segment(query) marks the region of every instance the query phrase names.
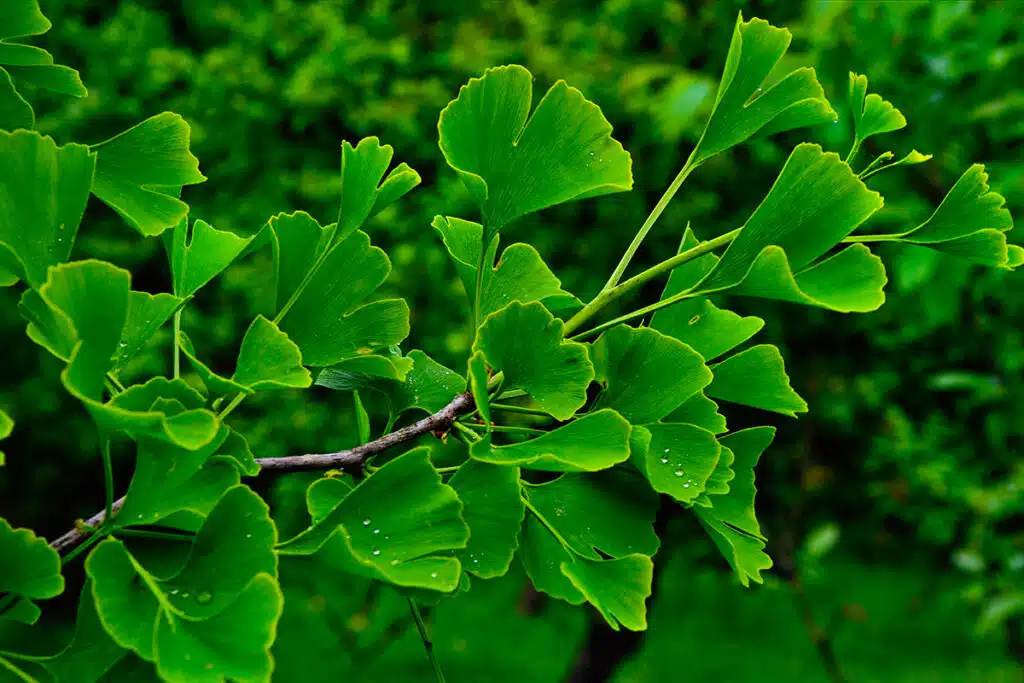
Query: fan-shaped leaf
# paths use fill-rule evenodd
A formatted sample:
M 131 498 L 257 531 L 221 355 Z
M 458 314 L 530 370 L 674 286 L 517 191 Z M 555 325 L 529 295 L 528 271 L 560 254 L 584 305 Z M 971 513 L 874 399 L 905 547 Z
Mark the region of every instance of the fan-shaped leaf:
M 720 458 L 721 448 L 713 433 L 694 424 L 672 424 L 654 423 L 635 429 L 646 429 L 650 435 L 650 440 L 644 439 L 644 449 L 636 449 L 637 440 L 633 440 L 632 460 L 645 475 L 654 491 L 667 494 L 683 504 L 692 504 L 704 490 L 707 481 L 714 471 Z
M 134 228 L 146 236 L 158 235 L 180 223 L 188 213 L 188 205 L 167 193 L 185 186 L 204 182 L 207 178 L 199 172 L 198 160 L 189 150 L 190 128 L 182 117 L 174 113 L 164 112 L 146 120 L 112 138 L 91 147 L 98 155 L 92 192 L 119 214 Z
M 690 347 L 676 339 L 649 328 L 637 328 L 621 325 L 606 331 L 590 348 L 596 372 L 596 379 L 604 388 L 595 405 L 615 409 L 633 424 L 645 424 L 663 418 L 711 382 L 713 376 L 700 355 Z
M 0 593 L 8 593 L 30 599 L 48 599 L 60 595 L 64 589 L 64 579 L 61 574 L 61 564 L 59 554 L 48 545 L 45 539 L 40 538 L 30 529 L 15 529 L 5 520 L 0 517 Z
M 613 410 L 605 409 L 587 415 L 545 434 L 529 440 L 502 446 L 493 445 L 491 435 L 486 435 L 470 447 L 471 456 L 475 459 L 499 465 L 513 465 L 529 469 L 563 472 L 592 472 L 609 468 L 628 459 L 630 426 L 624 418 Z
M 875 93 L 867 94 L 868 80 L 865 75 L 860 75 L 850 72 L 849 77 L 849 94 L 855 137 L 855 147 L 869 137 L 875 135 L 899 130 L 906 126 L 906 120 L 902 113 L 890 103 Z
M 359 141 L 355 147 L 346 141 L 342 143 L 341 174 L 342 178 L 341 207 L 333 243 L 343 241 L 369 219 L 405 195 L 420 183 L 420 175 L 404 163 L 399 164 L 384 178 L 385 173 L 392 159 L 394 149 L 389 145 L 381 145 L 377 137 L 368 137 Z
M 620 624 L 633 631 L 641 631 L 647 628 L 645 600 L 650 596 L 653 577 L 653 563 L 650 557 L 638 553 L 611 560 L 595 560 L 579 557 L 572 562 L 562 562 L 562 571 L 583 595 L 601 614 L 612 629 L 618 630 Z
M 472 198 L 480 205 L 486 229 L 486 241 L 517 217 L 571 200 L 628 190 L 632 187 L 631 158 L 611 135 L 612 129 L 599 108 L 561 80 L 553 85 L 530 114 L 533 75 L 522 66 L 512 65 L 488 69 L 481 78 L 472 78 L 442 112 L 438 123 L 441 150 L 450 166 L 459 173 Z
M 557 319 L 538 302 L 524 304 L 513 302 L 504 308 L 488 316 L 478 330 L 472 351 L 483 351 L 489 366 L 504 372 L 505 389 L 520 389 L 527 392 L 535 401 L 538 408 L 561 420 L 569 419 L 586 401 L 586 390 L 594 376 L 594 368 L 587 356 L 587 348 L 582 344 L 563 340 L 563 322 Z
M 697 425 L 717 435 L 727 432 L 726 418 L 718 412 L 718 404 L 701 392 L 690 398 L 674 411 L 664 418 L 664 422 L 671 423 L 685 423 Z
M 768 22 L 756 18 L 744 23 L 741 12 L 737 20 L 711 117 L 699 142 L 691 157 L 691 164 L 698 164 L 758 133 L 767 134 L 801 127 L 833 122 L 837 116 L 826 99 L 813 69 L 801 68 L 793 71 L 763 91 L 767 77 L 786 52 L 791 40 L 790 31 L 771 26 Z
M 189 297 L 224 270 L 242 253 L 255 237 L 241 237 L 230 232 L 217 230 L 204 221 L 196 220 L 189 231 L 187 216 L 177 224 L 172 231 L 163 233 L 164 243 L 171 266 L 174 293 L 180 297 Z
M 519 531 L 524 519 L 525 509 L 520 492 L 519 469 L 515 467 L 503 467 L 470 459 L 460 467 L 449 483 L 463 503 L 463 517 L 470 530 L 470 537 L 466 547 L 456 552 L 465 570 L 482 578 L 491 578 L 504 575 L 508 570 L 518 545 Z
M 144 292 L 130 291 L 127 315 L 113 369 L 117 371 L 121 369 L 140 352 L 153 336 L 173 314 L 177 310 L 185 304 L 186 300 L 166 293 L 152 295 Z
M 807 411 L 807 403 L 791 388 L 783 359 L 777 346 L 762 344 L 738 353 L 711 367 L 715 378 L 705 392 L 706 396 L 796 417 L 796 413 Z
M 0 258 L 0 281 L 8 285 L 22 278 L 33 288 L 40 288 L 46 280 L 48 267 L 68 261 L 88 198 L 88 188 L 92 185 L 96 159 L 84 145 L 70 144 L 58 147 L 52 139 L 26 130 L 10 133 L 0 130 L 0 157 L 5 161 L 0 167 Z

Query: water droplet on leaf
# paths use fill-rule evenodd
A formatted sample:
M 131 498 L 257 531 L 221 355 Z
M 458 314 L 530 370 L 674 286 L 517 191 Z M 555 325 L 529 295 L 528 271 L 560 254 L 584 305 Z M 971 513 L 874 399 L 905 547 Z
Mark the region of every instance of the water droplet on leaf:
M 374 549 L 372 553 L 375 556 L 379 556 L 381 553 L 382 552 L 378 549 Z
M 680 477 L 684 476 L 685 472 L 682 470 L 678 470 L 674 473 L 676 477 Z
M 364 526 L 368 526 L 371 524 L 371 520 L 369 518 L 365 518 L 362 522 Z
M 199 604 L 208 604 L 212 601 L 213 597 L 212 593 L 205 591 L 198 593 L 196 599 Z

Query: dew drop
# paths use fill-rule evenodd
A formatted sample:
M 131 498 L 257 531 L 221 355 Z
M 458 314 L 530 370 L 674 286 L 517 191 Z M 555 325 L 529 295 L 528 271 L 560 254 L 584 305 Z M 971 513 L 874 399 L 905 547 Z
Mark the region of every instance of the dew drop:
M 369 518 L 365 518 L 362 522 L 364 526 L 368 526 L 371 524 L 371 520 Z
M 676 477 L 680 477 L 684 476 L 685 472 L 682 470 L 676 470 L 674 474 L 675 474 Z
M 479 560 L 475 558 L 473 560 L 474 565 L 475 564 L 479 564 Z
M 177 590 L 179 589 L 173 589 L 168 593 L 171 595 L 177 595 L 179 591 Z
M 248 539 L 252 538 L 252 534 L 247 532 L 246 537 Z
M 398 565 L 399 563 L 400 562 L 396 559 L 394 559 L 391 561 L 391 565 Z
M 762 91 L 762 89 L 763 88 L 759 87 L 758 86 L 757 91 L 761 92 L 759 91 Z
M 670 448 L 665 448 L 664 451 L 665 453 L 669 453 L 670 452 Z
M 431 578 L 437 578 L 438 574 L 435 572 L 433 573 L 431 573 Z
M 208 604 L 212 601 L 213 597 L 212 593 L 204 591 L 197 594 L 196 599 L 198 603 L 203 605 Z
M 685 483 L 683 486 L 683 488 L 689 488 L 690 486 L 690 484 L 689 483 Z
M 186 592 L 183 592 L 181 596 L 183 599 L 187 599 L 190 597 L 190 593 Z
M 372 554 L 375 556 L 379 556 L 381 553 L 382 552 L 378 549 L 374 549 Z
M 663 464 L 667 464 L 669 461 L 669 459 L 664 457 L 660 459 Z
M 373 532 L 375 535 L 380 533 L 380 529 L 374 529 Z
M 143 517 L 143 515 L 142 514 L 138 514 L 137 517 L 138 519 L 142 519 Z

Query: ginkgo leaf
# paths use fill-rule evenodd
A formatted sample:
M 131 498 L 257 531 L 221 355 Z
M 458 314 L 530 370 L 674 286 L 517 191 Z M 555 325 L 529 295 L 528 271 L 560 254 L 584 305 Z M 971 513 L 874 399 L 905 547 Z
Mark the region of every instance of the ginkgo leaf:
M 339 491 L 339 499 L 328 513 L 313 522 L 311 527 L 278 547 L 279 553 L 286 555 L 308 555 L 321 551 L 323 561 L 339 569 L 401 586 L 448 592 L 458 588 L 461 566 L 459 560 L 448 554 L 466 547 L 470 532 L 462 516 L 463 505 L 452 488 L 442 483 L 441 478 L 431 464 L 428 448 L 416 448 L 384 464 L 380 469 L 349 492 Z M 394 505 L 393 500 L 401 500 L 403 505 Z
M 70 144 L 58 147 L 52 139 L 30 131 L 21 130 L 10 133 L 0 130 L 0 157 L 5 161 L 0 167 L 0 246 L 0 280 L 12 285 L 16 278 L 25 280 L 32 288 L 39 288 L 46 280 L 48 267 L 68 261 L 88 199 L 96 162 L 95 156 L 84 145 Z
M 650 596 L 653 577 L 653 563 L 650 557 L 640 554 L 635 554 L 609 560 L 596 560 L 578 557 L 572 562 L 563 562 L 562 571 L 582 594 L 601 614 L 612 629 L 618 630 L 620 625 L 634 631 L 647 630 L 646 599 Z
M 166 293 L 152 295 L 144 292 L 130 291 L 126 321 L 122 333 L 113 369 L 116 371 L 121 369 L 140 352 L 153 336 L 181 306 L 185 304 L 186 300 Z
M 8 437 L 13 432 L 14 423 L 7 413 L 0 409 L 0 441 Z M 4 451 L 0 451 L 0 468 L 6 464 Z
M 528 469 L 562 472 L 592 472 L 609 468 L 628 459 L 630 424 L 620 415 L 611 409 L 603 409 L 587 415 L 545 434 L 526 441 L 502 446 L 494 446 L 490 433 L 471 445 L 470 454 L 475 459 L 499 465 L 513 465 Z
M 364 389 L 378 389 L 386 392 L 382 387 L 395 383 L 404 383 L 414 365 L 413 357 L 390 355 L 367 355 L 344 359 L 337 364 L 320 371 L 314 384 L 331 389 L 343 391 L 352 391 Z
M 915 150 L 913 150 L 897 161 L 888 164 L 884 163 L 895 157 L 893 153 L 888 151 L 882 153 L 858 174 L 858 177 L 865 181 L 869 178 L 883 171 L 907 165 L 915 165 L 928 161 L 934 157 L 930 154 L 923 154 Z
M 697 425 L 717 435 L 727 432 L 727 424 L 725 416 L 720 414 L 718 404 L 701 392 L 689 399 L 662 420 L 667 423 L 685 423 Z
M 190 128 L 182 117 L 174 113 L 164 112 L 148 119 L 110 139 L 90 147 L 97 155 L 96 172 L 91 191 L 124 218 L 126 222 L 145 236 L 155 236 L 179 224 L 188 214 L 188 205 L 168 192 L 185 186 L 204 182 L 207 178 L 199 171 L 198 160 L 190 151 Z
M 710 397 L 796 417 L 796 413 L 807 412 L 807 404 L 792 388 L 785 370 L 783 359 L 777 347 L 763 343 L 738 353 L 711 367 L 714 378 L 704 393 Z
M 65 383 L 71 392 L 83 401 L 102 432 L 108 434 L 123 432 L 138 441 L 148 438 L 164 441 L 187 450 L 196 450 L 210 443 L 219 432 L 220 424 L 215 414 L 201 407 L 203 403 L 202 397 L 181 379 L 171 380 L 161 377 L 155 377 L 145 383 L 131 386 L 105 403 L 85 399 L 67 379 Z M 74 366 L 74 359 L 68 371 Z
M 739 285 L 746 278 L 765 249 L 774 245 L 784 251 L 788 267 L 798 273 L 838 243 L 882 206 L 882 198 L 878 193 L 870 191 L 845 163 L 834 153 L 826 153 L 818 145 L 803 143 L 794 149 L 768 194 L 744 225 L 739 234 L 713 269 L 692 290 L 707 293 Z
M 550 309 L 553 305 L 564 306 L 568 302 L 579 301 L 571 294 L 561 289 L 561 282 L 548 267 L 533 246 L 517 242 L 506 248 L 495 266 L 485 269 L 482 282 L 480 310 L 482 318 L 514 301 L 525 303 L 542 300 Z M 431 224 L 441 236 L 468 295 L 474 292 L 483 229 L 480 224 L 456 218 L 437 216 Z M 490 244 L 484 258 L 484 264 L 494 264 L 500 238 L 495 238 Z
M 275 311 L 280 311 L 300 294 L 300 288 L 305 286 L 310 275 L 327 251 L 334 225 L 323 227 L 306 212 L 299 211 L 289 214 L 281 213 L 271 217 L 266 225 L 265 234 L 270 242 L 273 251 L 276 298 Z
M 50 599 L 63 593 L 65 583 L 61 571 L 60 555 L 44 539 L 37 537 L 31 529 L 15 529 L 5 520 L 0 517 L 0 594 L 10 594 L 29 599 Z
M 721 448 L 713 432 L 693 424 L 654 423 L 634 429 L 646 429 L 651 439 L 643 439 L 644 447 L 640 452 L 635 448 L 637 441 L 633 441 L 632 460 L 646 477 L 652 489 L 669 495 L 681 503 L 690 504 L 703 492 L 707 481 L 714 471 L 720 458 Z
M 483 352 L 475 351 L 468 361 L 467 375 L 469 380 L 469 388 L 473 396 L 476 407 L 488 430 L 491 430 L 491 414 L 488 390 L 489 377 L 485 358 Z
M 54 64 L 52 56 L 42 48 L 10 41 L 45 34 L 51 27 L 51 23 L 41 12 L 37 0 L 8 0 L 0 10 L 0 65 L 5 65 L 15 81 L 27 83 L 37 87 L 76 97 L 85 97 L 88 93 L 81 81 L 78 72 L 68 67 Z
M 508 570 L 518 545 L 518 537 L 525 513 L 519 482 L 520 470 L 515 467 L 504 467 L 469 459 L 457 471 L 449 482 L 463 504 L 463 517 L 471 532 L 466 548 L 456 551 L 464 570 L 482 578 L 492 578 L 504 575 Z
M 278 239 L 278 301 L 282 300 L 282 286 L 301 292 L 280 321 L 279 326 L 299 348 L 305 365 L 316 367 L 333 365 L 344 359 L 399 344 L 409 334 L 409 307 L 402 299 L 387 299 L 365 302 L 386 279 L 390 271 L 390 261 L 381 249 L 371 246 L 369 236 L 358 230 L 320 257 L 315 256 L 320 247 L 307 241 L 319 231 L 319 240 L 326 239 L 324 230 L 306 216 L 280 216 L 271 224 L 276 234 L 286 234 L 296 227 L 300 234 Z M 295 269 L 307 268 L 301 278 Z
M 689 164 L 696 165 L 759 133 L 768 134 L 796 128 L 834 122 L 837 116 L 828 102 L 812 68 L 796 69 L 764 90 L 766 79 L 787 51 L 791 38 L 790 31 L 771 26 L 768 22 L 756 18 L 744 23 L 741 12 L 737 20 L 712 113 Z
M 256 236 L 242 237 L 230 232 L 217 230 L 202 220 L 195 220 L 190 231 L 186 216 L 171 231 L 163 233 L 163 241 L 170 260 L 174 293 L 180 297 L 189 297 L 228 267 L 246 248 Z
M 34 112 L 30 105 L 16 90 L 8 72 L 0 67 L 0 130 L 31 129 L 35 126 L 35 117 Z
M 736 432 L 722 438 L 722 444 L 734 454 L 735 477 L 730 483 L 729 494 L 712 497 L 712 507 L 693 507 L 701 522 L 723 554 L 736 571 L 743 585 L 747 586 L 751 579 L 758 583 L 763 582 L 759 572 L 772 567 L 772 561 L 763 551 L 765 543 L 754 513 L 754 501 L 756 490 L 754 483 L 754 468 L 761 455 L 774 438 L 774 427 L 757 427 Z
M 658 498 L 642 478 L 630 470 L 615 468 L 592 474 L 565 474 L 548 483 L 524 486 L 523 493 L 531 506 L 531 513 L 541 516 L 558 534 L 574 553 L 595 560 L 603 556 L 617 558 L 635 554 L 653 556 L 657 551 L 660 543 L 653 526 L 659 503 Z
M 359 141 L 355 147 L 346 141 L 342 143 L 341 175 L 342 179 L 341 204 L 336 231 L 333 237 L 334 243 L 345 240 L 351 233 L 358 229 L 369 219 L 405 195 L 420 183 L 420 175 L 404 163 L 399 164 L 384 178 L 385 173 L 392 160 L 393 148 L 389 145 L 381 145 L 377 137 L 368 137 Z
M 197 357 L 189 339 L 182 334 L 180 347 L 210 391 L 221 395 L 232 392 L 251 394 L 262 391 L 309 387 L 312 383 L 312 378 L 308 370 L 303 366 L 301 352 L 294 342 L 271 321 L 260 315 L 254 319 L 243 338 L 237 359 L 235 372 L 230 379 L 219 376 L 202 363 Z
M 997 267 L 1012 268 L 1024 261 L 1024 249 L 1016 245 L 1008 244 L 1005 233 L 1013 228 L 1013 220 L 1002 195 L 989 189 L 987 174 L 983 165 L 974 164 L 964 173 L 932 214 L 924 223 L 906 232 L 894 234 L 856 236 L 850 240 L 867 242 L 880 241 L 898 241 L 924 246 L 984 265 Z
M 586 401 L 586 390 L 594 376 L 594 368 L 589 359 L 585 344 L 563 340 L 563 322 L 557 319 L 538 302 L 526 304 L 515 302 L 488 316 L 478 330 L 472 351 L 483 351 L 489 366 L 504 372 L 505 389 L 522 389 L 533 398 L 538 408 L 561 420 L 569 419 Z
M 574 561 L 577 556 L 562 544 L 536 515 L 528 512 L 524 521 L 518 553 L 518 557 L 535 589 L 574 605 L 582 604 L 587 600 L 586 596 L 579 590 L 563 571 L 563 566 Z
M 635 328 L 621 324 L 605 332 L 591 347 L 591 354 L 596 371 L 596 381 L 604 387 L 594 405 L 615 409 L 633 424 L 646 424 L 663 418 L 711 382 L 712 376 L 699 353 L 680 341 L 650 328 Z
M 764 320 L 755 316 L 741 316 L 731 311 L 719 308 L 706 298 L 695 298 L 685 300 L 656 312 L 651 323 L 651 328 L 679 340 L 701 355 L 705 360 L 710 361 L 735 348 L 753 337 L 764 325 Z M 665 297 L 675 294 L 666 286 Z
M 695 499 L 694 504 L 709 507 L 713 505 L 713 496 L 720 496 L 729 493 L 731 481 L 735 478 L 735 473 L 732 467 L 735 461 L 735 455 L 732 450 L 720 442 L 721 452 L 718 462 L 710 477 L 706 480 L 704 491 Z
M 563 202 L 632 189 L 631 159 L 620 143 L 611 137 L 612 128 L 597 105 L 585 99 L 580 91 L 559 80 L 551 87 L 531 113 L 533 75 L 522 66 L 512 65 L 488 69 L 481 78 L 472 78 L 442 112 L 438 123 L 440 148 L 448 164 L 455 170 L 482 211 L 486 242 L 511 221 L 519 217 Z
M 907 122 L 903 114 L 890 103 L 875 93 L 867 94 L 868 80 L 866 76 L 849 72 L 849 97 L 855 136 L 854 151 L 858 148 L 861 142 L 874 135 L 895 131 L 904 128 Z
M 80 681 L 87 683 L 97 681 L 119 661 L 125 656 L 126 651 L 113 641 L 104 629 L 96 609 L 92 586 L 92 582 L 87 580 L 80 594 L 74 635 L 68 645 L 55 655 L 39 662 L 59 681 Z

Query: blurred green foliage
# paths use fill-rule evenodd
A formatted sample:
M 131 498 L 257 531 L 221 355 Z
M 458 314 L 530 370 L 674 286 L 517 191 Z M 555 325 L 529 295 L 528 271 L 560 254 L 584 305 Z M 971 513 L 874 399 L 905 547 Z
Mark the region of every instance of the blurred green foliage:
M 875 219 L 886 228 L 903 228 L 926 216 L 970 162 L 986 163 L 993 185 L 1018 217 L 1024 214 L 1024 166 L 1019 157 L 1024 128 L 1024 5 L 1014 2 L 666 2 L 659 0 L 464 3 L 382 0 L 120 0 L 49 0 L 40 3 L 55 25 L 41 45 L 80 70 L 91 95 L 79 101 L 34 94 L 40 130 L 62 141 L 97 142 L 160 110 L 176 111 L 188 119 L 207 184 L 185 189 L 194 216 L 243 234 L 252 234 L 275 212 L 302 209 L 329 223 L 338 207 L 340 142 L 376 134 L 423 176 L 424 186 L 374 219 L 368 229 L 395 264 L 381 296 L 402 295 L 412 306 L 413 346 L 449 363 L 471 342 L 461 286 L 429 221 L 436 214 L 470 216 L 468 196 L 437 150 L 437 114 L 468 78 L 495 64 L 524 63 L 544 87 L 562 77 L 600 105 L 634 159 L 634 192 L 552 209 L 518 226 L 571 291 L 586 300 L 597 292 L 635 230 L 696 141 L 710 106 L 737 9 L 791 28 L 795 43 L 779 69 L 813 65 L 841 117 L 838 125 L 812 133 L 825 148 L 845 153 L 852 138 L 844 105 L 848 70 L 869 75 L 872 88 L 904 111 L 910 126 L 886 140 L 899 155 L 913 148 L 937 155 L 926 165 L 889 173 L 878 180 L 889 202 Z M 615 681 L 718 679 L 741 659 L 756 663 L 729 680 L 827 680 L 791 594 L 797 582 L 807 583 L 813 628 L 824 628 L 851 681 L 1020 681 L 1024 644 L 1024 274 L 972 269 L 930 250 L 907 248 L 883 253 L 892 280 L 888 304 L 873 315 L 848 317 L 808 308 L 737 299 L 730 306 L 767 318 L 770 341 L 784 345 L 793 384 L 810 402 L 810 416 L 786 423 L 758 470 L 759 506 L 783 580 L 748 594 L 733 586 L 694 529 L 675 529 L 684 549 L 661 571 L 649 636 Z M 0 289 L 0 336 L 12 375 L 0 379 L 0 404 L 17 422 L 0 491 L 5 517 L 56 535 L 75 517 L 93 513 L 102 488 L 95 443 L 69 440 L 68 434 L 91 435 L 84 411 L 58 391 L 58 362 L 45 357 L 24 337 L 12 292 Z M 454 680 L 559 680 L 586 667 L 588 630 L 592 648 L 604 636 L 585 614 L 528 594 L 518 577 L 491 585 L 480 580 L 466 597 L 433 613 L 439 652 Z M 285 622 L 306 623 L 305 638 L 278 643 L 279 680 L 293 680 L 307 659 L 322 662 L 324 680 L 414 680 L 426 674 L 420 646 L 395 595 L 309 576 L 289 594 Z M 637 268 L 674 252 L 687 221 L 705 239 L 738 227 L 766 192 L 795 139 L 784 135 L 750 144 L 714 159 L 686 183 L 638 258 Z M 262 456 L 345 447 L 356 440 L 349 400 L 322 391 L 315 402 L 286 391 L 240 409 L 243 430 Z M 183 326 L 199 347 L 230 353 L 268 292 L 253 259 L 237 265 L 186 312 Z M 165 289 L 169 278 L 156 240 L 141 242 L 108 208 L 92 203 L 74 257 L 98 256 L 134 270 L 141 288 Z M 134 371 L 162 371 L 170 365 L 168 333 L 134 362 Z M 300 506 L 299 474 L 280 482 L 276 498 L 281 511 Z M 490 617 L 499 611 L 518 615 L 498 628 Z M 880 151 L 869 140 L 861 154 L 868 158 Z

